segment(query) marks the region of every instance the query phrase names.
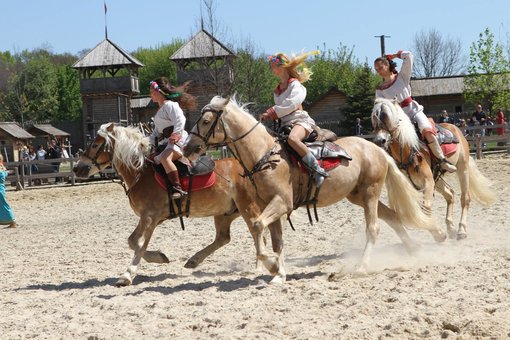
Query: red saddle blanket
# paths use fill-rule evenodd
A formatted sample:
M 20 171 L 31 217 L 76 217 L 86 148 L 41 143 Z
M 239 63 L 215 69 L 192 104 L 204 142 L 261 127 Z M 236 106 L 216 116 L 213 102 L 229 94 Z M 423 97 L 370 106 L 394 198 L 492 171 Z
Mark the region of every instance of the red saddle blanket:
M 335 168 L 340 165 L 342 160 L 338 158 L 324 158 L 326 159 L 318 160 L 319 164 L 324 170 L 329 171 Z M 293 165 L 300 168 L 301 172 L 306 173 L 308 172 L 307 168 L 300 162 L 298 161 L 297 157 L 292 154 L 291 153 L 291 157 Z
M 216 180 L 216 174 L 213 170 L 213 172 L 206 174 L 193 176 L 192 182 L 192 186 L 191 191 L 197 191 L 205 189 L 210 187 L 214 185 Z M 155 173 L 155 178 L 158 184 L 165 190 L 167 190 L 166 181 L 164 177 L 160 173 Z M 189 177 L 188 176 L 180 178 L 182 188 L 185 191 L 189 191 Z
M 442 144 L 440 145 L 443 152 L 446 157 L 448 157 L 453 154 L 457 151 L 457 143 L 448 143 L 446 144 Z M 431 117 L 430 119 L 429 117 L 429 122 L 431 123 L 433 130 L 437 134 L 441 133 L 441 131 L 438 127 L 438 126 Z M 426 148 L 427 152 L 429 152 L 428 148 Z M 450 134 L 452 133 L 448 130 L 447 130 Z M 442 128 L 443 131 L 446 128 Z

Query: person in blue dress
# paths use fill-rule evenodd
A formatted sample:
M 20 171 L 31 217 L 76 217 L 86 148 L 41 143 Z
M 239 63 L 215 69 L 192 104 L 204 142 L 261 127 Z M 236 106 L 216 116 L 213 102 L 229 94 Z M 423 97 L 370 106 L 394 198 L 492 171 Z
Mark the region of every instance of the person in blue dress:
M 16 224 L 14 214 L 12 209 L 9 205 L 6 199 L 6 195 L 5 180 L 9 173 L 8 172 L 3 163 L 3 157 L 0 153 L 0 225 L 8 225 L 8 228 L 15 228 Z

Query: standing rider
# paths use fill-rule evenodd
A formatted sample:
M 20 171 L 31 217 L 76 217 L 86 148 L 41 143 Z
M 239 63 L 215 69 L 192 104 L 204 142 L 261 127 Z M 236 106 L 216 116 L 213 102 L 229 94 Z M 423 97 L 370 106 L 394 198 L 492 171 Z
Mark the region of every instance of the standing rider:
M 444 155 L 431 124 L 423 111 L 423 107 L 414 100 L 411 96 L 411 92 L 410 81 L 412 69 L 413 57 L 412 53 L 408 51 L 399 51 L 398 53 L 377 58 L 374 62 L 374 67 L 377 72 L 383 79 L 383 83 L 379 85 L 376 91 L 376 98 L 396 99 L 406 114 L 408 115 L 412 122 L 416 122 L 423 137 L 427 142 L 430 149 L 439 161 L 442 169 L 451 172 L 456 171 L 456 167 L 447 160 Z M 392 59 L 400 57 L 403 61 L 401 68 L 400 73 L 396 71 L 396 64 Z
M 156 139 L 158 140 L 157 144 L 162 145 L 166 145 L 165 149 L 155 158 L 156 163 L 161 163 L 163 166 L 168 179 L 173 188 L 172 199 L 177 199 L 188 193 L 182 190 L 176 165 L 173 162 L 183 156 L 181 148 L 188 135 L 184 129 L 186 121 L 182 108 L 193 110 L 196 106 L 196 100 L 194 96 L 184 92 L 187 85 L 187 83 L 178 88 L 171 85 L 168 79 L 163 76 L 154 80 L 149 83 L 151 99 L 160 106 L 154 117 L 154 129 L 150 137 L 151 143 L 155 143 Z M 173 131 L 169 136 L 165 135 L 165 129 L 173 126 Z
M 274 75 L 278 77 L 280 81 L 274 92 L 274 97 L 275 105 L 267 109 L 259 118 L 263 121 L 271 119 L 274 120 L 281 119 L 282 126 L 291 126 L 291 131 L 288 137 L 288 143 L 292 149 L 298 153 L 305 165 L 316 172 L 316 184 L 318 188 L 329 174 L 320 166 L 315 158 L 308 148 L 303 142 L 310 134 L 313 130 L 315 123 L 306 111 L 303 110 L 302 104 L 306 97 L 306 88 L 301 84 L 310 79 L 311 72 L 303 62 L 310 54 L 319 54 L 318 50 L 289 58 L 285 53 L 278 53 L 270 56 L 269 61 L 271 69 Z

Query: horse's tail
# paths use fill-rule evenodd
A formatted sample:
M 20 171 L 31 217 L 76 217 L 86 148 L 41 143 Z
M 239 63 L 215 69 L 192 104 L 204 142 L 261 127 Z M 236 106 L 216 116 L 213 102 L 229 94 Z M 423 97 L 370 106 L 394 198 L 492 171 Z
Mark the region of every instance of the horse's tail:
M 491 189 L 492 182 L 480 172 L 473 158 L 469 157 L 468 165 L 469 181 L 469 195 L 477 201 L 486 206 L 492 204 L 496 199 L 495 191 Z
M 422 193 L 416 190 L 406 176 L 400 171 L 392 157 L 385 152 L 384 151 L 388 165 L 388 172 L 386 178 L 386 186 L 388 194 L 389 206 L 396 212 L 402 223 L 408 227 L 430 230 L 437 230 L 437 224 L 435 220 L 431 215 L 424 212 L 420 203 L 422 199 Z

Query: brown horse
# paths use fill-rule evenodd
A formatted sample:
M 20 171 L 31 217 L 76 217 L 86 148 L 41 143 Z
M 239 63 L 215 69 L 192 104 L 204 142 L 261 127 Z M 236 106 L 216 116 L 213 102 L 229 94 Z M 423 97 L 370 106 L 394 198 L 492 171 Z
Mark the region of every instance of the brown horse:
M 162 252 L 146 250 L 155 228 L 169 217 L 169 204 L 167 192 L 157 183 L 152 166 L 147 165 L 146 158 L 150 151 L 149 141 L 137 129 L 122 127 L 110 123 L 102 125 L 97 136 L 80 158 L 73 170 L 78 177 L 86 178 L 95 174 L 112 164 L 125 184 L 131 207 L 140 218 L 136 228 L 128 239 L 129 247 L 134 250 L 134 255 L 127 270 L 119 279 L 115 285 L 120 286 L 130 285 L 135 277 L 141 258 L 153 263 L 169 263 L 168 259 Z M 230 225 L 241 213 L 247 224 L 251 227 L 251 221 L 262 211 L 254 204 L 253 189 L 248 180 L 240 176 L 242 169 L 236 159 L 225 159 L 216 162 L 216 182 L 211 187 L 191 192 L 190 205 L 190 217 L 206 217 L 213 216 L 216 229 L 216 236 L 213 242 L 188 260 L 185 267 L 193 268 L 199 265 L 205 258 L 230 241 Z M 277 271 L 273 270 L 279 267 L 275 257 L 267 257 L 264 263 L 272 274 L 285 277 L 284 267 Z M 273 235 L 279 235 L 281 227 L 280 220 L 270 226 Z M 280 240 L 274 238 L 273 243 L 278 246 Z
M 445 181 L 443 172 L 439 171 L 439 168 L 435 169 L 436 177 L 433 172 L 430 154 L 422 147 L 414 126 L 409 118 L 395 100 L 378 98 L 375 102 L 371 118 L 375 134 L 374 143 L 383 146 L 400 165 L 401 169 L 406 172 L 411 181 L 418 189 L 423 190 L 425 208 L 432 212 L 432 203 L 434 188 L 444 197 L 447 203 L 446 223 L 449 238 L 463 239 L 467 237 L 467 216 L 470 203 L 472 198 L 485 205 L 493 203 L 495 199 L 495 193 L 490 188 L 490 181 L 480 173 L 475 162 L 469 155 L 469 145 L 462 133 L 455 125 L 445 123 L 439 124 L 452 133 L 459 141 L 454 152 L 447 154 L 447 159 L 458 168 L 456 172 L 460 183 L 462 211 L 458 230 L 455 230 L 453 219 L 454 192 L 450 185 Z
M 186 156 L 194 157 L 205 152 L 206 148 L 215 145 L 226 143 L 237 157 L 256 190 L 257 204 L 264 208 L 263 213 L 254 221 L 253 225 L 257 232 L 256 238 L 257 256 L 266 257 L 262 236 L 264 227 L 286 215 L 290 215 L 294 208 L 295 200 L 306 195 L 306 187 L 308 176 L 293 165 L 289 155 L 281 144 L 250 114 L 232 100 L 216 97 L 203 108 L 201 117 L 193 128 L 184 151 Z M 438 241 L 445 240 L 445 234 L 437 228 L 434 219 L 423 213 L 418 202 L 420 195 L 398 169 L 393 159 L 375 144 L 358 137 L 347 137 L 335 141 L 352 157 L 352 161 L 346 162 L 330 171 L 321 188 L 318 198 L 318 206 L 328 206 L 345 198 L 364 209 L 367 240 L 362 260 L 358 268 L 359 272 L 365 272 L 369 263 L 370 254 L 379 231 L 378 216 L 387 222 L 396 232 L 408 250 L 414 249 L 415 245 L 409 237 L 403 225 L 429 230 Z M 380 194 L 386 182 L 390 207 L 379 201 Z M 283 244 L 278 257 L 283 257 Z

